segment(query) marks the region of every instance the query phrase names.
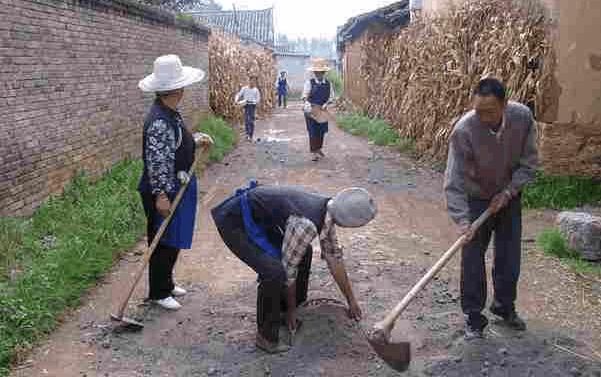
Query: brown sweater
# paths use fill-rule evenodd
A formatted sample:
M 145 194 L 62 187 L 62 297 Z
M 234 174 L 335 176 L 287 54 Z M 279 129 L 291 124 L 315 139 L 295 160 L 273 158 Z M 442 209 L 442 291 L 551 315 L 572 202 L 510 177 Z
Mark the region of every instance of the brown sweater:
M 536 146 L 536 128 L 531 111 L 524 105 L 510 101 L 506 107 L 503 124 L 495 135 L 488 126 L 481 124 L 474 110 L 467 113 L 457 122 L 451 135 L 444 186 L 448 210 L 451 217 L 458 224 L 470 222 L 468 198 L 489 200 L 496 194 L 507 189 L 515 196 L 520 192 L 524 185 L 533 180 L 538 166 L 538 156 Z

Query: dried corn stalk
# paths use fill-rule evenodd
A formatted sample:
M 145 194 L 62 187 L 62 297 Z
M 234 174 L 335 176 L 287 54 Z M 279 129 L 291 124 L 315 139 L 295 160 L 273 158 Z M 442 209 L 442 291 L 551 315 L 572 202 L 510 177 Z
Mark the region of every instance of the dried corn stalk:
M 397 128 L 402 136 L 414 139 L 419 153 L 425 157 L 442 160 L 446 157 L 447 145 L 454 121 L 469 108 L 470 92 L 478 80 L 486 75 L 493 75 L 504 81 L 508 88 L 510 99 L 529 104 L 535 105 L 537 114 L 542 114 L 548 101 L 543 101 L 541 92 L 552 78 L 554 62 L 543 13 L 503 1 L 474 0 L 452 9 L 445 15 L 416 22 L 392 36 L 376 36 L 365 41 L 362 46 L 365 58 L 360 68 L 362 76 L 368 83 L 369 89 L 366 112 L 370 115 L 384 118 Z
M 263 115 L 269 114 L 273 108 L 275 95 L 273 85 L 276 75 L 275 59 L 271 50 L 260 47 L 254 47 L 243 45 L 239 39 L 222 33 L 218 31 L 213 31 L 209 43 L 209 61 L 210 69 L 209 98 L 211 108 L 213 112 L 233 121 L 242 121 L 242 110 L 234 104 L 235 96 L 243 86 L 247 84 L 250 74 L 258 77 L 258 87 L 261 93 L 262 100 L 258 108 L 258 114 Z

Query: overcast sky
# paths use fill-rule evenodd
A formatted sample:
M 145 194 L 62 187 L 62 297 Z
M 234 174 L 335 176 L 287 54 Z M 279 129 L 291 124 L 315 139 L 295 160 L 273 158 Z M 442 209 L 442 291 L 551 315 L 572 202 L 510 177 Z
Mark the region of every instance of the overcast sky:
M 335 37 L 337 26 L 343 25 L 348 18 L 396 2 L 392 0 L 215 0 L 226 9 L 231 9 L 233 4 L 239 9 L 263 9 L 274 6 L 276 31 L 294 37 Z

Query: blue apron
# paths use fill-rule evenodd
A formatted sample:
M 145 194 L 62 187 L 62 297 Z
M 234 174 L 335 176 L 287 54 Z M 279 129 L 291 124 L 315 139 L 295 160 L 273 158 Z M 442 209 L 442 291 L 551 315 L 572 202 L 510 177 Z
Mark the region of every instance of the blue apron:
M 170 222 L 161 238 L 160 243 L 164 245 L 179 249 L 191 249 L 195 225 L 197 205 L 197 181 L 195 176 L 193 175 L 170 221 Z M 157 211 L 153 220 L 153 225 L 156 231 L 161 225 L 164 219 Z M 182 187 L 178 184 L 176 188 L 176 192 Z M 175 196 L 168 198 L 173 202 Z
M 253 180 L 248 184 L 250 185 L 246 188 L 236 190 L 235 195 L 236 197 L 240 197 L 240 203 L 242 216 L 245 229 L 247 235 L 251 241 L 254 244 L 266 253 L 277 260 L 281 260 L 282 254 L 282 250 L 272 245 L 267 236 L 263 228 L 256 224 L 252 216 L 252 211 L 248 199 L 248 191 L 257 187 L 257 182 Z

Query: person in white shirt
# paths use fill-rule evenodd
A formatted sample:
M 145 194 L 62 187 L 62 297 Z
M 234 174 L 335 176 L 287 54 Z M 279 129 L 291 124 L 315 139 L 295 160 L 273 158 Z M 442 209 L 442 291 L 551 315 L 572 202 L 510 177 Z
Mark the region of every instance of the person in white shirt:
M 245 128 L 247 140 L 252 141 L 254 132 L 256 115 L 256 108 L 261 100 L 261 95 L 257 85 L 258 80 L 256 76 L 250 76 L 248 86 L 244 86 L 236 96 L 235 101 L 240 104 L 243 105 L 245 114 Z
M 302 98 L 305 103 L 304 108 L 305 117 L 310 145 L 310 151 L 313 155 L 312 161 L 317 161 L 326 155 L 322 151 L 325 134 L 328 132 L 328 122 L 315 119 L 315 113 L 321 110 L 326 110 L 328 105 L 332 102 L 335 96 L 333 85 L 324 76 L 330 69 L 325 59 L 314 59 L 312 65 L 309 69 L 315 77 L 305 82 Z

